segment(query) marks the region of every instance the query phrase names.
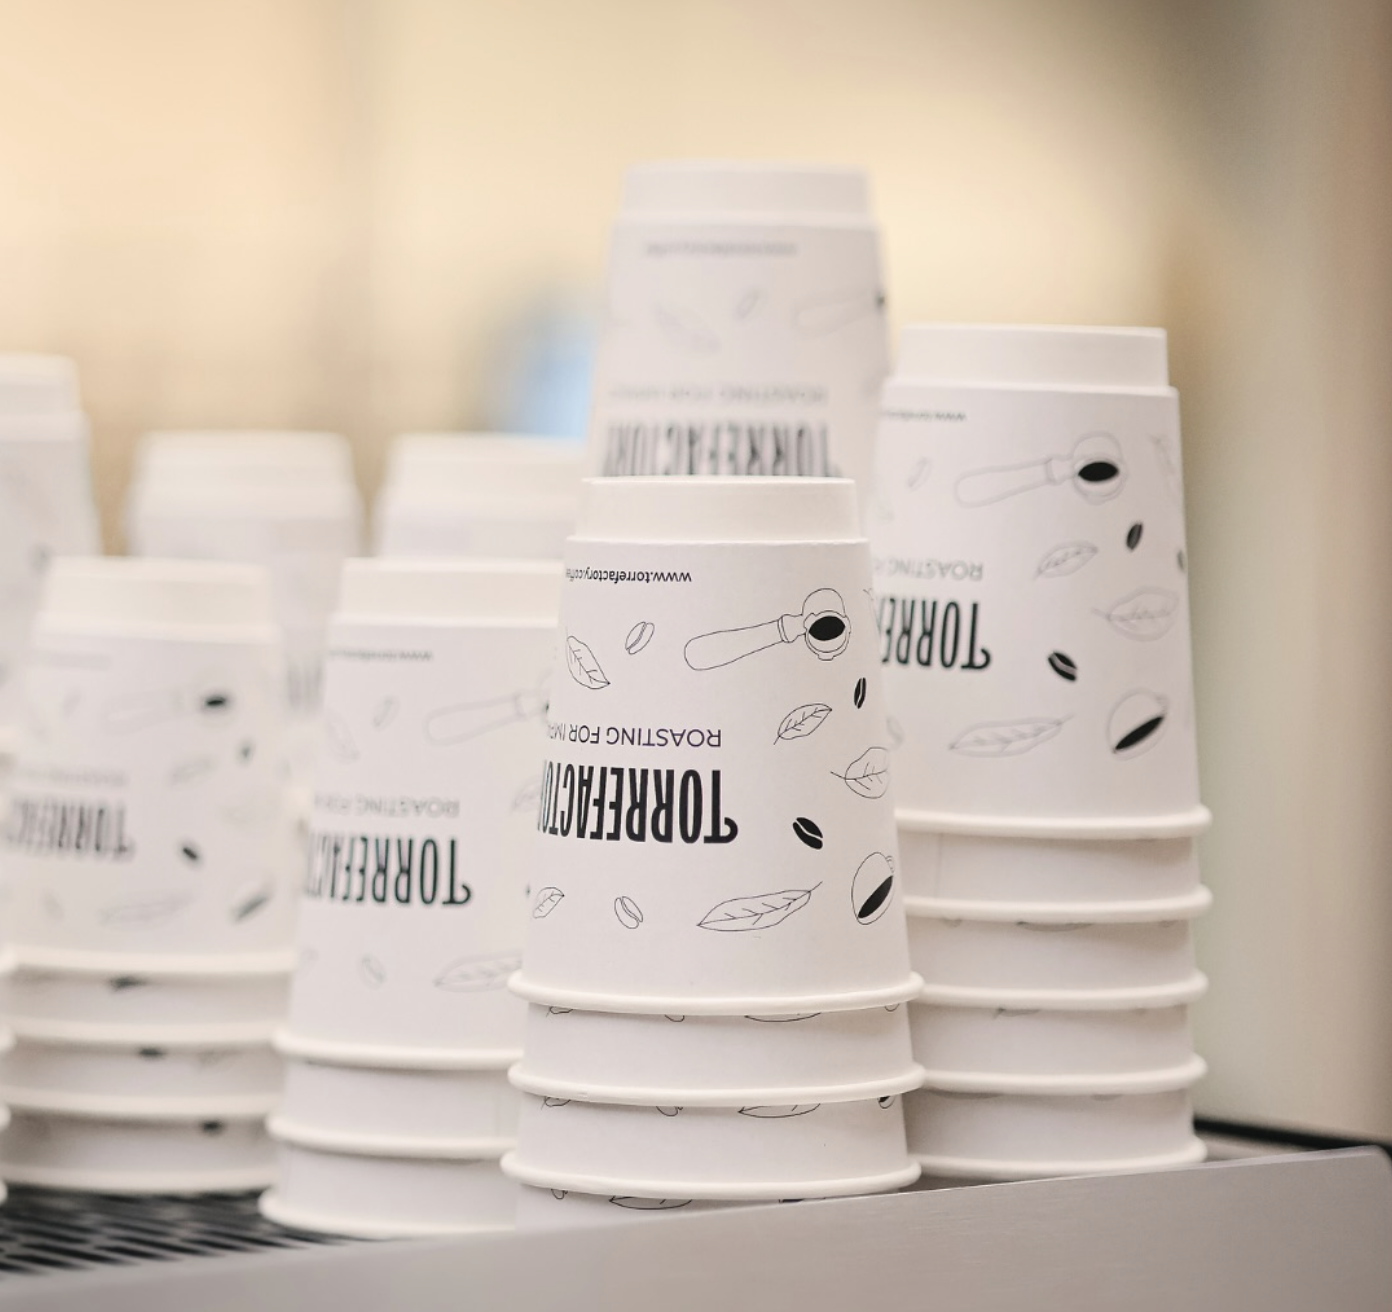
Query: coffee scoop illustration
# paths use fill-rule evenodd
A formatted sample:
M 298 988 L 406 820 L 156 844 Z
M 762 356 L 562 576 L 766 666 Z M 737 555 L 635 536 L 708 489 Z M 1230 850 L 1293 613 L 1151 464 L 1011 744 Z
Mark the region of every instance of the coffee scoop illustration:
M 842 597 L 835 590 L 823 588 L 808 594 L 800 614 L 788 614 L 758 625 L 716 631 L 697 636 L 687 642 L 684 649 L 685 662 L 694 670 L 707 670 L 726 666 L 765 649 L 803 639 L 811 652 L 820 660 L 832 660 L 846 650 L 850 642 L 851 626 Z
M 548 695 L 544 686 L 479 701 L 442 707 L 426 715 L 424 722 L 424 733 L 427 741 L 437 746 L 448 746 L 465 742 L 521 721 L 545 715 L 548 705 Z
M 1083 435 L 1068 454 L 1016 465 L 981 469 L 963 474 L 955 484 L 955 496 L 958 504 L 968 508 L 989 505 L 1038 488 L 1070 483 L 1078 494 L 1090 503 L 1100 504 L 1117 496 L 1125 485 L 1128 471 L 1119 445 L 1114 437 L 1104 431 Z

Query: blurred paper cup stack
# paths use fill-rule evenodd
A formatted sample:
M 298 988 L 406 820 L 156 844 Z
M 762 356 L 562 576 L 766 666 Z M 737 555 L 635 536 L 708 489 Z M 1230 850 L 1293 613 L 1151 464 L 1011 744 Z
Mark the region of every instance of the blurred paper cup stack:
M 314 763 L 321 692 L 323 643 L 343 561 L 361 550 L 362 507 L 346 439 L 330 432 L 228 431 L 151 432 L 142 440 L 126 508 L 126 530 L 132 552 L 139 555 L 249 562 L 270 570 L 278 619 L 284 636 L 290 710 L 287 747 L 294 782 L 307 789 Z
M 897 810 L 913 960 L 928 986 L 912 1009 L 915 1052 L 928 1077 L 907 1108 L 910 1147 L 930 1175 L 996 1178 L 1135 1169 L 1198 1159 L 1188 1092 L 1205 1068 L 1190 1046 L 1187 1009 L 1205 985 L 1195 968 L 1189 924 L 1210 902 L 1200 883 L 1194 842 L 1210 818 L 1198 801 L 1177 398 L 1168 385 L 1164 334 L 1160 330 L 942 326 L 907 329 L 897 371 L 886 386 L 878 447 L 872 537 L 884 668 L 898 781 Z
M 557 560 L 574 526 L 579 497 L 581 446 L 574 441 L 533 437 L 466 434 L 403 434 L 390 448 L 385 482 L 375 507 L 376 552 L 383 557 L 477 557 Z
M 521 1050 L 525 1007 L 505 987 L 520 960 L 549 682 L 554 659 L 560 568 L 556 562 L 410 561 L 349 561 L 328 648 L 323 744 L 316 778 L 310 860 L 300 908 L 299 950 L 289 1021 L 277 1044 L 288 1059 L 286 1098 L 271 1124 L 281 1152 L 277 1187 L 261 1203 L 267 1216 L 305 1228 L 371 1237 L 468 1231 L 512 1226 L 516 1189 L 498 1170 L 498 1159 L 515 1138 L 518 1099 L 505 1074 Z
M 518 1143 L 503 1169 L 536 1190 L 608 1200 L 632 1214 L 657 1215 L 692 1201 L 806 1198 L 894 1190 L 918 1176 L 905 1148 L 900 1095 L 922 1079 L 910 1053 L 905 1003 L 922 985 L 910 971 L 895 852 L 867 543 L 859 535 L 854 485 L 844 479 L 598 479 L 587 482 L 578 535 L 568 543 L 561 604 L 562 656 L 550 704 L 525 959 L 512 988 L 530 1003 L 523 1060 L 511 1074 L 524 1095 Z
M 878 394 L 888 368 L 878 231 L 870 212 L 867 179 L 857 170 L 784 164 L 685 161 L 642 165 L 629 170 L 610 248 L 606 313 L 598 346 L 588 468 L 600 476 L 681 475 L 846 476 L 863 482 L 869 476 Z
M 26 713 L 5 836 L 4 858 L 13 881 L 13 934 L 19 961 L 7 1008 L 18 1042 L 0 1064 L 0 1096 L 15 1112 L 0 1142 L 0 1172 L 14 1182 L 121 1192 L 190 1192 L 254 1186 L 270 1178 L 273 1154 L 261 1122 L 277 1097 L 281 1075 L 268 1040 L 283 1011 L 292 954 L 294 845 L 283 779 L 281 650 L 267 577 L 256 568 L 202 562 L 60 558 L 51 569 L 34 630 L 26 677 Z

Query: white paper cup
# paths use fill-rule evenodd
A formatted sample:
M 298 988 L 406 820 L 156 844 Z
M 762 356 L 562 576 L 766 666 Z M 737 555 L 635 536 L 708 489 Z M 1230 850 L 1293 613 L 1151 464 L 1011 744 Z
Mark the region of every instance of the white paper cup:
M 524 1184 L 607 1195 L 741 1199 L 801 1196 L 829 1197 L 894 1190 L 914 1181 L 918 1173 L 905 1157 L 900 1098 L 888 1097 L 877 1101 L 774 1106 L 750 1104 L 738 1108 L 638 1107 L 537 1098 L 524 1095 L 517 1149 L 503 1158 L 503 1170 Z
M 277 1138 L 312 1147 L 377 1155 L 414 1155 L 459 1158 L 497 1157 L 515 1142 L 519 1098 L 502 1071 L 389 1069 L 333 1065 L 293 1058 L 287 1063 L 284 1096 L 271 1123 Z
M 1198 796 L 1177 398 L 1167 379 L 1164 334 L 1160 330 L 921 325 L 905 330 L 896 373 L 885 386 L 876 455 L 876 510 L 871 519 L 887 693 L 900 736 L 901 824 L 942 832 L 1071 838 L 1184 836 L 1199 832 L 1209 820 Z
M 924 1089 L 905 1097 L 905 1115 L 910 1151 L 928 1175 L 999 1180 L 1079 1174 L 1140 1171 L 1202 1161 L 1204 1148 L 1194 1135 L 1188 1089 L 1143 1094 L 1085 1095 L 945 1093 Z
M 518 1188 L 500 1172 L 496 1161 L 440 1160 L 362 1156 L 317 1150 L 282 1142 L 279 1146 L 275 1188 L 260 1198 L 261 1213 L 274 1222 L 296 1229 L 373 1239 L 502 1231 L 512 1229 Z
M 16 1114 L 0 1138 L 0 1172 L 7 1181 L 44 1187 L 111 1193 L 199 1193 L 264 1188 L 275 1176 L 273 1146 L 260 1119 L 213 1121 L 156 1121 L 101 1119 L 26 1112 Z
M 295 848 L 284 796 L 278 646 L 264 574 L 249 567 L 208 563 L 101 559 L 61 559 L 54 564 L 33 636 L 27 687 L 29 720 L 15 773 L 6 832 L 6 858 L 14 893 L 14 938 L 29 966 L 122 969 L 156 955 L 169 971 L 266 970 L 282 964 L 291 942 Z
M 913 1002 L 908 1009 L 915 1055 L 925 1068 L 925 1085 L 943 1091 L 1051 1090 L 1060 1093 L 1140 1092 L 1169 1089 L 1196 1081 L 1206 1069 L 1201 1058 L 1194 1056 L 1187 1005 L 1086 1011 L 982 1006 L 941 1006 Z
M 870 213 L 866 178 L 859 171 L 788 164 L 689 161 L 640 165 L 629 171 L 610 247 L 606 314 L 598 345 L 589 455 L 591 472 L 607 476 L 704 474 L 868 477 L 875 420 L 875 396 L 888 367 L 878 235 Z
M 474 557 L 558 559 L 574 524 L 578 506 L 582 451 L 574 441 L 531 437 L 507 437 L 457 433 L 419 433 L 398 437 L 389 450 L 385 482 L 374 509 L 376 554 L 397 557 Z
M 833 479 L 591 479 L 577 535 L 568 545 L 561 608 L 565 670 L 557 673 L 551 696 L 526 959 L 513 988 L 532 1002 L 598 1011 L 742 1015 L 890 1005 L 912 991 L 897 884 L 894 827 L 865 543 L 857 535 L 854 489 Z
M 726 1106 L 752 1102 L 785 1103 L 864 1100 L 902 1093 L 919 1085 L 923 1074 L 911 1056 L 906 1004 L 891 1007 L 780 1016 L 674 1016 L 598 1013 L 529 1007 L 523 1061 L 511 1070 L 511 1081 L 524 1091 L 542 1096 L 642 1105 Z
M 751 1205 L 746 1203 L 678 1198 L 648 1198 L 618 1195 L 591 1195 L 578 1192 L 521 1186 L 518 1192 L 516 1227 L 519 1231 L 548 1231 L 577 1228 L 592 1228 L 616 1224 L 631 1224 L 644 1221 Z
M 352 1047 L 366 1061 L 409 1052 L 416 1065 L 457 1064 L 465 1052 L 475 1066 L 505 1066 L 520 1053 L 524 1008 L 505 986 L 520 961 L 536 815 L 545 708 L 554 659 L 559 566 L 543 562 L 353 561 L 345 568 L 342 607 L 332 627 L 322 751 L 317 772 L 309 867 L 302 890 L 298 934 L 302 960 L 293 984 L 289 1028 L 298 1041 Z

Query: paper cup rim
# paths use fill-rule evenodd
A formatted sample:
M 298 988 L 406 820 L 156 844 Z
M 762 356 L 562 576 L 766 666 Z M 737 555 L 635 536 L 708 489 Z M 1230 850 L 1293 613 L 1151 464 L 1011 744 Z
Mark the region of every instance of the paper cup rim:
M 278 1092 L 230 1097 L 180 1098 L 69 1093 L 62 1091 L 36 1091 L 0 1084 L 0 1101 L 17 1111 L 86 1120 L 146 1122 L 175 1121 L 180 1123 L 216 1120 L 240 1121 L 259 1120 L 268 1115 L 281 1100 Z
M 287 951 L 258 953 L 210 955 L 88 952 L 78 949 L 51 948 L 15 943 L 13 947 L 19 970 L 86 976 L 123 975 L 145 975 L 165 978 L 199 980 L 265 977 L 292 974 L 297 964 L 295 953 Z
M 906 895 L 903 900 L 906 913 L 911 919 L 957 920 L 982 923 L 1072 924 L 1087 925 L 1163 923 L 1196 919 L 1209 910 L 1214 899 L 1210 889 L 1202 886 L 1192 892 L 1169 898 L 1127 902 L 1051 902 L 1035 903 L 946 899 Z
M 1075 1096 L 1079 1097 L 1171 1092 L 1191 1088 L 1206 1075 L 1209 1066 L 1201 1056 L 1195 1055 L 1180 1066 L 1158 1070 L 1102 1075 L 1091 1073 L 1064 1073 L 1053 1075 L 1034 1075 L 926 1070 L 922 1087 L 930 1091 L 944 1093 L 995 1093 L 1013 1095 Z
M 270 577 L 265 569 L 246 563 L 154 557 L 114 557 L 69 555 L 55 557 L 49 569 L 37 618 L 39 626 L 60 624 L 176 627 L 196 632 L 257 628 L 273 629 L 276 620 Z
M 1184 1149 L 1146 1157 L 1043 1162 L 966 1158 L 926 1154 L 913 1154 L 924 1175 L 966 1179 L 1007 1181 L 1073 1176 L 1140 1173 L 1196 1164 L 1206 1160 L 1207 1148 L 1195 1135 Z
M 494 1160 L 515 1147 L 516 1137 L 463 1138 L 384 1135 L 366 1135 L 345 1131 L 333 1131 L 291 1120 L 278 1113 L 267 1117 L 267 1130 L 273 1139 L 294 1147 L 353 1156 L 413 1160 Z
M 1152 817 L 1039 817 L 977 816 L 955 813 L 923 811 L 904 808 L 895 809 L 896 826 L 906 831 L 968 836 L 1086 840 L 1115 840 L 1173 838 L 1195 836 L 1206 831 L 1212 823 L 1212 812 L 1202 804 L 1187 811 Z
M 505 1049 L 460 1049 L 348 1043 L 299 1034 L 284 1024 L 274 1029 L 271 1039 L 271 1046 L 282 1055 L 307 1061 L 358 1068 L 393 1070 L 467 1071 L 504 1071 L 521 1058 L 521 1047 Z
M 685 998 L 677 996 L 645 996 L 584 992 L 533 984 L 525 978 L 525 968 L 509 977 L 508 987 L 515 994 L 531 1003 L 582 1010 L 627 1014 L 740 1016 L 750 1014 L 792 1014 L 804 1011 L 834 1011 L 867 1010 L 876 1006 L 892 1006 L 918 998 L 924 986 L 922 977 L 912 971 L 903 983 L 874 990 L 811 995 L 716 998 Z
M 770 1181 L 720 1183 L 591 1176 L 580 1174 L 550 1172 L 518 1162 L 516 1151 L 503 1155 L 500 1164 L 503 1173 L 518 1182 L 540 1188 L 569 1190 L 602 1196 L 627 1195 L 638 1197 L 676 1197 L 706 1200 L 764 1200 L 797 1196 L 824 1198 L 891 1192 L 905 1187 L 919 1178 L 922 1169 L 907 1154 L 905 1167 L 879 1175 L 815 1181 Z
M 1118 989 L 1079 989 L 1057 990 L 998 989 L 926 984 L 916 1001 L 945 1006 L 974 1007 L 1015 1010 L 1066 1011 L 1108 1011 L 1160 1009 L 1194 1002 L 1207 991 L 1208 979 L 1201 971 L 1195 971 L 1185 979 L 1172 984 Z
M 275 1020 L 233 1022 L 208 1025 L 185 1023 L 162 1025 L 158 1023 L 108 1024 L 93 1022 L 38 1019 L 10 1016 L 8 1022 L 17 1039 L 53 1045 L 87 1045 L 96 1047 L 155 1046 L 188 1048 L 211 1047 L 249 1047 L 270 1042 L 275 1028 Z
M 363 1240 L 382 1240 L 510 1233 L 516 1228 L 510 1225 L 452 1225 L 445 1223 L 413 1223 L 384 1220 L 378 1221 L 343 1217 L 285 1204 L 274 1187 L 262 1193 L 258 1201 L 258 1208 L 262 1216 L 276 1225 L 313 1234 L 335 1234 Z
M 650 160 L 631 165 L 624 174 L 619 221 L 638 222 L 681 216 L 708 223 L 724 217 L 733 222 L 790 220 L 811 221 L 840 219 L 845 222 L 874 223 L 870 209 L 869 178 L 863 169 L 846 165 L 823 165 L 794 161 L 754 161 L 723 159 Z
M 334 623 L 375 622 L 406 623 L 420 617 L 468 626 L 481 620 L 543 628 L 555 626 L 564 574 L 559 560 L 527 560 L 472 558 L 389 557 L 352 557 L 342 564 Z
M 166 1194 L 181 1195 L 221 1192 L 243 1192 L 265 1188 L 275 1180 L 275 1169 L 273 1163 L 262 1167 L 244 1167 L 192 1172 L 164 1171 L 141 1172 L 131 1171 L 91 1171 L 80 1168 L 27 1166 L 7 1162 L 0 1153 L 0 1171 L 10 1183 L 57 1189 L 120 1194 Z

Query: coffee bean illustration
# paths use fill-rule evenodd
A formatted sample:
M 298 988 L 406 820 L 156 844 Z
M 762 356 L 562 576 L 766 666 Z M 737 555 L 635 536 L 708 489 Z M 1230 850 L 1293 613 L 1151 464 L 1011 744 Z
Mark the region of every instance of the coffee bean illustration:
M 1124 697 L 1112 711 L 1108 721 L 1108 737 L 1113 754 L 1124 757 L 1137 755 L 1153 746 L 1163 733 L 1169 709 L 1168 698 L 1147 690 L 1136 690 Z
M 150 1060 L 154 1060 L 163 1059 L 166 1055 L 165 1050 L 155 1047 L 145 1047 L 137 1050 L 137 1056 L 143 1059 Z
M 1177 551 L 1177 561 L 1178 567 L 1181 573 L 1186 572 L 1187 565 L 1185 552 L 1182 548 Z
M 247 741 L 240 744 L 237 751 L 238 758 L 244 763 L 252 761 L 255 751 L 255 744 L 251 741 Z
M 857 709 L 862 708 L 865 701 L 867 688 L 866 679 L 862 677 L 857 680 L 855 685 L 853 697 L 854 704 Z
M 1104 484 L 1118 477 L 1121 472 L 1120 467 L 1112 461 L 1104 459 L 1096 459 L 1088 462 L 1076 470 L 1076 477 L 1085 483 L 1094 484 Z
M 823 834 L 819 826 L 814 821 L 800 816 L 794 821 L 793 829 L 798 838 L 805 844 L 815 850 L 820 850 L 823 846 Z
M 823 614 L 813 621 L 808 630 L 809 635 L 818 642 L 827 643 L 832 642 L 841 637 L 846 631 L 846 622 L 843 617 L 833 614 Z
M 1136 550 L 1142 538 L 1143 532 L 1143 523 L 1137 522 L 1131 526 L 1126 535 L 1126 544 L 1128 549 L 1132 551 Z
M 878 1106 L 882 1109 L 891 1109 L 896 1100 L 894 1096 L 884 1096 L 877 1100 Z
M 112 978 L 108 980 L 108 986 L 111 991 L 118 992 L 146 986 L 148 982 L 145 978 L 127 975 Z
M 201 1123 L 199 1127 L 200 1131 L 205 1135 L 214 1136 L 222 1134 L 226 1127 L 223 1121 L 212 1120 Z
M 863 925 L 871 924 L 882 916 L 889 905 L 894 883 L 894 869 L 890 858 L 883 853 L 876 852 L 871 854 L 861 863 L 852 879 L 851 894 L 852 907 L 857 921 Z
M 660 1106 L 655 1109 L 662 1115 L 669 1118 L 677 1116 L 682 1109 L 676 1106 Z
M 636 929 L 642 925 L 644 918 L 640 907 L 630 898 L 626 896 L 619 896 L 614 903 L 615 915 L 623 926 L 630 929 Z
M 201 861 L 201 853 L 198 847 L 191 842 L 187 842 L 182 843 L 179 850 L 182 857 L 191 865 L 198 865 Z
M 1048 663 L 1053 672 L 1067 681 L 1076 681 L 1078 673 L 1076 663 L 1064 653 L 1055 651 L 1048 656 Z
M 635 655 L 642 651 L 651 640 L 655 631 L 655 627 L 651 622 L 643 621 L 637 624 L 629 631 L 624 644 L 626 652 L 630 655 Z
M 202 712 L 208 714 L 219 714 L 232 710 L 234 699 L 231 693 L 224 691 L 214 691 L 205 694 L 202 698 L 199 707 Z

